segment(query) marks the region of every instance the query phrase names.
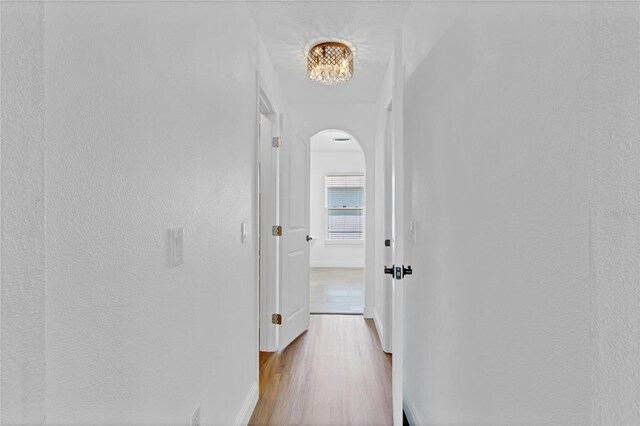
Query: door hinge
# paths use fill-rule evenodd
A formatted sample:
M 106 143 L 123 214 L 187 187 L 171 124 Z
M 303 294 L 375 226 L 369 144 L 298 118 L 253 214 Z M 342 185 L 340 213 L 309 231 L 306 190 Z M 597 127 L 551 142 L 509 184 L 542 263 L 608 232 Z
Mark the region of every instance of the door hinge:
M 278 136 L 272 138 L 272 147 L 276 148 L 281 147 L 282 143 L 282 137 Z
M 272 226 L 272 235 L 274 236 L 278 236 L 278 237 L 282 236 L 282 226 L 278 225 L 276 226 Z
M 280 314 L 272 314 L 272 324 L 277 325 L 281 325 L 282 323 L 282 315 Z

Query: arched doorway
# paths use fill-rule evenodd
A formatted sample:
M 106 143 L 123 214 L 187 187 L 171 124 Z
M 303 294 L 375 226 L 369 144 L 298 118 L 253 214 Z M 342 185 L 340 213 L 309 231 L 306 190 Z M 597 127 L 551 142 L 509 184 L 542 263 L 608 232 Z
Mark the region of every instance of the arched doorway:
M 317 314 L 363 314 L 365 302 L 365 219 L 366 215 L 365 196 L 365 182 L 366 160 L 362 148 L 356 138 L 343 130 L 329 129 L 318 132 L 310 138 L 310 234 L 312 238 L 310 250 L 310 312 Z

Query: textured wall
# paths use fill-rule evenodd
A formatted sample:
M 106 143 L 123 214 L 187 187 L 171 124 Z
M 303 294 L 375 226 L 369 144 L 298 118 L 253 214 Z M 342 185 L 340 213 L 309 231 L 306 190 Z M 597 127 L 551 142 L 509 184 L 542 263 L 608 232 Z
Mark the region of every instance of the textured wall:
M 53 2 L 49 3 L 2 3 L 2 254 L 3 422 L 43 422 L 45 397 L 47 424 L 187 424 L 196 405 L 202 404 L 202 423 L 233 424 L 257 378 L 257 313 L 255 209 L 256 68 L 260 70 L 268 90 L 279 100 L 274 74 L 255 33 L 246 5 L 226 3 Z M 185 226 L 184 265 L 168 268 L 168 228 Z M 249 242 L 240 244 L 240 222 L 249 223 Z
M 591 315 L 593 410 L 593 424 L 640 424 L 640 129 L 639 125 L 640 103 L 640 32 L 639 27 L 640 4 L 627 3 L 618 5 L 593 4 L 592 9 L 591 107 L 589 149 L 589 212 Z
M 406 188 L 411 205 L 404 220 L 417 222 L 417 242 L 408 244 L 405 262 L 415 264 L 415 275 L 407 287 L 405 395 L 415 421 L 436 424 L 640 424 L 639 338 L 640 310 L 638 212 L 640 158 L 638 148 L 638 5 L 593 3 L 413 4 L 405 26 L 405 64 L 409 73 L 405 97 Z
M 1 369 L 2 384 L 2 424 L 29 422 L 38 423 L 44 420 L 45 392 L 45 247 L 44 124 L 43 4 L 38 2 L 20 3 L 7 2 L 2 4 L 1 36 L 2 40 L 1 65 L 1 91 L 2 95 L 1 136 L 2 223 L 1 248 L 2 326 L 1 331 L 2 347 Z
M 47 269 L 49 290 L 47 296 L 47 420 L 53 423 L 137 422 L 186 424 L 192 411 L 202 402 L 202 422 L 232 423 L 256 377 L 257 334 L 254 232 L 243 246 L 240 241 L 241 220 L 252 224 L 256 95 L 255 70 L 257 42 L 244 6 L 225 3 L 49 3 L 46 10 L 47 112 Z M 172 269 L 168 267 L 167 229 L 185 226 L 184 265 Z M 234 39 L 234 49 L 228 49 L 228 40 Z

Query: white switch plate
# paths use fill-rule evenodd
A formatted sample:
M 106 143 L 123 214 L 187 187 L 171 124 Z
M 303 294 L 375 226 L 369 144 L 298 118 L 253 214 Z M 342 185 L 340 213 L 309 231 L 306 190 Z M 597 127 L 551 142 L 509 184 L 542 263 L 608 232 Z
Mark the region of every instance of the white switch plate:
M 190 426 L 200 426 L 200 420 L 201 422 L 200 415 L 200 407 L 199 405 L 193 413 L 192 413 Z
M 170 234 L 170 241 L 171 257 L 170 266 L 173 267 L 183 264 L 183 257 L 184 235 L 184 227 L 177 228 L 171 229 Z
M 242 222 L 241 225 L 241 243 L 245 244 L 247 237 L 247 224 L 246 222 Z

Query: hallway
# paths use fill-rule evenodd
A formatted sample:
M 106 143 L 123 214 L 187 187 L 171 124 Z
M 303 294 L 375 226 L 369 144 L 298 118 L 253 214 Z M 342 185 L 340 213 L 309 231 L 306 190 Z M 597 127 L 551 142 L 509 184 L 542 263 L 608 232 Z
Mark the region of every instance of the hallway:
M 338 425 L 391 425 L 391 356 L 383 353 L 372 319 L 368 320 L 359 315 L 312 315 L 310 329 L 281 352 L 260 354 L 260 397 L 249 425 L 331 424 Z
M 333 1 L 329 0 L 147 1 L 118 0 L 80 1 L 0 1 L 0 424 L 5 425 L 354 425 L 401 425 L 403 412 L 411 425 L 640 425 L 640 1 Z

